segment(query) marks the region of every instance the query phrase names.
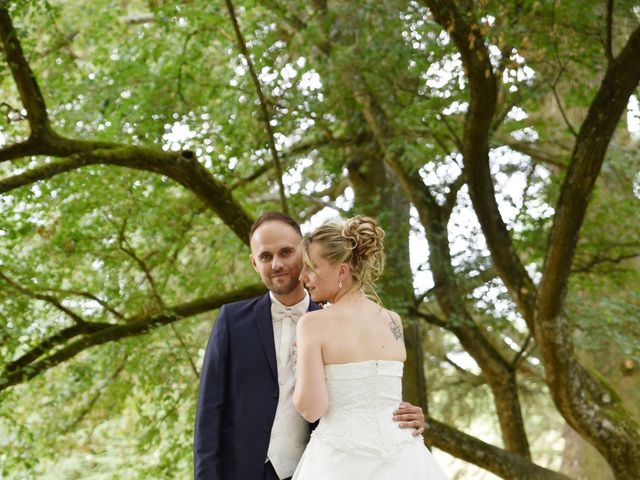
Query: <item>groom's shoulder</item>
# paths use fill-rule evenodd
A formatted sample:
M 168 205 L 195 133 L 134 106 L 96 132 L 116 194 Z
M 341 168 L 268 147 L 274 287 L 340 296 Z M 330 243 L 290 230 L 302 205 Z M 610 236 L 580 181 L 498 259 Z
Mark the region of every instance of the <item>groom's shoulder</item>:
M 234 316 L 239 315 L 247 314 L 253 311 L 265 302 L 266 302 L 265 295 L 262 295 L 226 304 L 223 307 L 228 315 Z

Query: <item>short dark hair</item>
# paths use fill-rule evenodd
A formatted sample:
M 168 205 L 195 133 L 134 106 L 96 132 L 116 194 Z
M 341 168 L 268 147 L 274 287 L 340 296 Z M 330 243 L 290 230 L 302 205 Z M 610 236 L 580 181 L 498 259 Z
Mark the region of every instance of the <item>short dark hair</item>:
M 266 222 L 273 221 L 278 221 L 286 224 L 290 226 L 302 237 L 302 234 L 300 226 L 293 218 L 280 212 L 274 211 L 270 211 L 264 213 L 258 217 L 251 227 L 249 234 L 249 241 L 250 241 L 256 229 Z

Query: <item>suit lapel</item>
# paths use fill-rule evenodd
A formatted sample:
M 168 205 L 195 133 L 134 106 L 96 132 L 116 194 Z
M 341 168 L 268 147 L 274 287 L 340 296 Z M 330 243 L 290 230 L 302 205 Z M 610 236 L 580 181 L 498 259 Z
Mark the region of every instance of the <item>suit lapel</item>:
M 255 309 L 255 318 L 261 342 L 265 353 L 269 363 L 270 368 L 275 379 L 277 380 L 277 372 L 274 337 L 272 317 L 271 316 L 271 301 L 268 293 L 257 302 Z

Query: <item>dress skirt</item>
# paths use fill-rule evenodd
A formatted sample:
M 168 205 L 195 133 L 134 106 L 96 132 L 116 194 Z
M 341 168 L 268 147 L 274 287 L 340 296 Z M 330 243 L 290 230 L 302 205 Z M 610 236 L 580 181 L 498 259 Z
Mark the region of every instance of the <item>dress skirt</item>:
M 355 449 L 337 448 L 324 439 L 312 437 L 294 474 L 293 480 L 447 480 L 446 476 L 437 463 L 429 450 L 424 446 L 422 437 L 418 436 L 412 441 L 402 443 L 395 455 L 383 455 L 379 451 L 365 448 Z

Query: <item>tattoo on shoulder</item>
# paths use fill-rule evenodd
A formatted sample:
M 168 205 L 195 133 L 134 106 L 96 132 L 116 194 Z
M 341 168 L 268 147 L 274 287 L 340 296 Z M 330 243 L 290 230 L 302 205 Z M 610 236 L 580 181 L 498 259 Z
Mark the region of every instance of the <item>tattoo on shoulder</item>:
M 399 321 L 392 316 L 390 312 L 389 314 L 390 320 L 389 325 L 392 333 L 395 340 L 403 340 L 403 334 L 402 327 Z

